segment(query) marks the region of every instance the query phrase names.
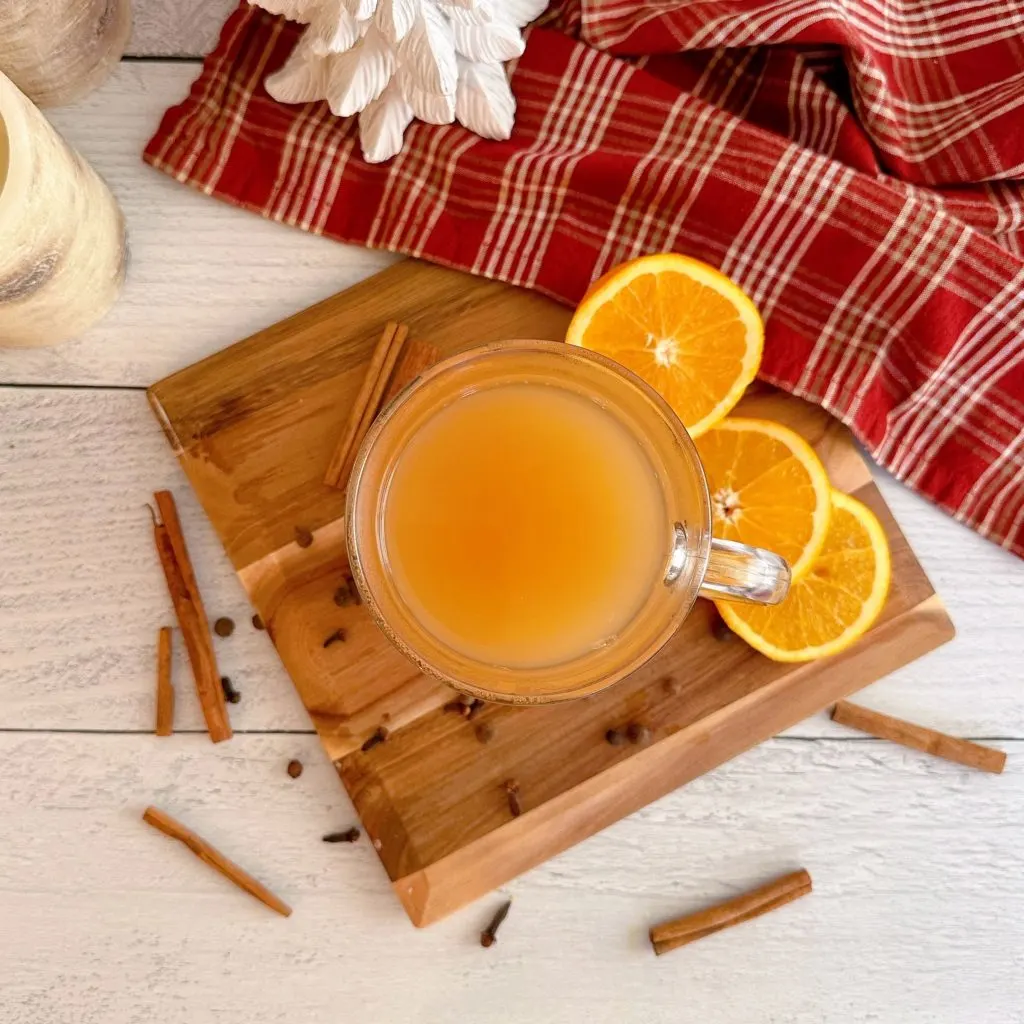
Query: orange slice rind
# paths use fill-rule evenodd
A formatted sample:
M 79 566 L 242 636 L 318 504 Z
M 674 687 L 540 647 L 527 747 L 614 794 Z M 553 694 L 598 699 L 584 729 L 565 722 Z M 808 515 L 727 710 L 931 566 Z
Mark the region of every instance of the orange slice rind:
M 602 353 L 636 373 L 665 398 L 694 438 L 699 436 L 729 414 L 757 373 L 763 349 L 763 324 L 755 305 L 733 281 L 708 264 L 682 255 L 670 253 L 643 257 L 613 269 L 593 284 L 574 314 L 566 339 L 568 343 Z
M 712 506 L 712 532 L 717 537 L 772 550 L 788 561 L 795 582 L 808 572 L 825 543 L 832 505 L 830 483 L 821 461 L 805 439 L 789 428 L 769 420 L 729 417 L 695 441 L 706 474 Z
M 891 560 L 885 532 L 875 515 L 862 503 L 841 492 L 833 491 L 830 523 L 824 547 L 803 579 L 793 584 L 786 599 L 778 606 L 768 607 L 715 602 L 727 626 L 758 651 L 773 660 L 783 662 L 803 662 L 838 654 L 859 640 L 876 621 L 886 603 L 891 577 Z

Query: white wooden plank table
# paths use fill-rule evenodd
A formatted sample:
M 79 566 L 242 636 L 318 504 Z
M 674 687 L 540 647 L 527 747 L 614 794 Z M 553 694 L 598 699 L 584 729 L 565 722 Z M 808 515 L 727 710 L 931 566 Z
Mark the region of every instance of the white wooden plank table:
M 179 1022 L 229 1024 L 368 1022 L 614 1022 L 1015 1024 L 1024 1015 L 1024 567 L 879 474 L 879 484 L 956 621 L 956 641 L 865 691 L 860 700 L 882 710 L 1000 746 L 1011 755 L 1003 777 L 982 775 L 840 730 L 820 715 L 686 787 L 506 887 L 516 903 L 495 947 L 483 951 L 476 940 L 497 896 L 420 933 L 409 926 L 369 845 L 326 846 L 321 834 L 354 823 L 354 814 L 266 637 L 250 628 L 246 597 L 147 409 L 142 389 L 162 376 L 380 269 L 393 258 L 306 236 L 196 195 L 144 166 L 138 156 L 163 110 L 184 95 L 233 0 L 138 0 L 131 54 L 102 90 L 51 118 L 111 184 L 128 217 L 133 259 L 124 296 L 105 322 L 59 348 L 0 353 L 0 1024 Z M 179 735 L 168 741 L 152 737 L 155 627 L 171 615 L 151 545 L 145 501 L 161 485 L 176 490 L 210 613 L 232 615 L 240 628 L 217 648 L 244 699 L 231 712 L 239 734 L 228 745 L 210 745 L 179 653 Z M 646 944 L 649 923 L 719 900 L 799 865 L 812 871 L 815 894 L 770 916 L 656 960 Z M 269 884 L 296 909 L 280 920 L 138 820 L 150 801 L 179 816 Z M 298 781 L 283 770 L 293 756 L 307 765 Z

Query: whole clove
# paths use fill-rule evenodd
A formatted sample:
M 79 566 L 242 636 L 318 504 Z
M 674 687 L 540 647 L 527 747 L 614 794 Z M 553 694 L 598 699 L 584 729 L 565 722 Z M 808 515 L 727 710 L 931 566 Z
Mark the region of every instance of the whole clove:
M 287 766 L 287 774 L 293 779 L 300 777 L 303 772 L 303 766 L 302 762 L 296 759 L 292 759 Z
M 511 901 L 507 901 L 498 910 L 485 930 L 481 934 L 480 939 L 481 947 L 488 948 L 496 942 L 497 931 L 505 919 L 509 911 L 511 905 Z
M 340 628 L 335 630 L 324 639 L 322 646 L 326 649 L 336 643 L 343 642 L 346 640 L 346 634 L 344 630 Z
M 627 736 L 630 742 L 637 745 L 644 745 L 650 741 L 651 737 L 651 731 L 649 727 L 640 723 L 634 722 L 629 724 L 627 731 Z
M 360 830 L 354 826 L 346 830 L 327 834 L 322 837 L 322 841 L 328 843 L 354 843 L 360 838 L 361 834 Z
M 340 607 L 344 607 L 355 604 L 357 605 L 361 603 L 361 599 L 353 580 L 349 577 L 343 584 L 336 588 L 333 597 L 334 603 Z
M 383 727 L 379 727 L 361 746 L 361 752 L 367 752 L 379 744 L 385 742 L 389 735 L 388 730 Z
M 337 587 L 333 596 L 334 603 L 340 607 L 344 607 L 353 604 L 358 605 L 362 603 L 359 592 L 354 580 L 350 575 L 346 575 L 342 584 Z
M 509 810 L 514 818 L 522 815 L 522 808 L 519 796 L 519 788 L 518 784 L 515 780 L 511 779 L 506 781 L 505 786 L 508 802 Z
M 619 746 L 624 745 L 627 741 L 626 733 L 622 730 L 614 728 L 610 728 L 605 734 L 605 738 L 606 742 L 613 746 Z
M 303 526 L 296 526 L 294 532 L 295 542 L 299 547 L 304 549 L 309 547 L 313 544 L 314 540 L 312 532 L 307 528 Z
M 220 617 L 215 622 L 213 628 L 217 636 L 224 638 L 231 636 L 235 629 L 235 623 L 230 617 Z
M 476 725 L 474 732 L 478 741 L 485 744 L 491 741 L 494 735 L 494 727 L 489 723 L 484 722 Z
M 257 613 L 252 616 L 252 626 L 258 631 L 264 631 L 266 627 L 260 615 Z
M 230 677 L 222 676 L 220 680 L 221 685 L 224 695 L 226 701 L 233 704 L 239 703 L 241 699 L 241 695 L 234 687 Z

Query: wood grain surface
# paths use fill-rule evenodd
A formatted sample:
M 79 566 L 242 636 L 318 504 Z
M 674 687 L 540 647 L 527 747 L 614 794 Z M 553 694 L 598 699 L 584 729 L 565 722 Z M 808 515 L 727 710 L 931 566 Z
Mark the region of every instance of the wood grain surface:
M 385 1024 L 528 1021 L 532 1024 L 674 1024 L 688 1019 L 727 1024 L 1020 1024 L 1024 1021 L 1024 825 L 1019 814 L 1024 756 L 1024 592 L 1021 563 L 947 518 L 877 469 L 873 477 L 958 625 L 956 640 L 861 692 L 857 702 L 1006 749 L 1006 773 L 991 777 L 852 734 L 817 714 L 506 886 L 514 906 L 496 947 L 481 951 L 478 938 L 499 897 L 414 934 L 368 842 L 330 847 L 319 835 L 354 822 L 354 813 L 265 634 L 249 629 L 247 596 L 146 407 L 140 388 L 393 262 L 392 256 L 340 246 L 260 220 L 186 190 L 142 165 L 138 155 L 164 109 L 184 97 L 196 63 L 124 62 L 109 82 L 87 100 L 47 115 L 109 182 L 127 216 L 132 254 L 127 286 L 113 312 L 82 339 L 53 349 L 0 355 L 0 1023 L 39 1024 L 332 1024 L 348 1017 Z M 230 614 L 240 627 L 218 646 L 218 659 L 244 696 L 231 710 L 237 736 L 216 749 L 201 735 L 153 738 L 153 630 L 172 614 L 150 543 L 146 497 L 162 485 L 175 488 L 210 616 Z M 726 899 L 802 864 L 815 876 L 815 894 L 780 913 L 656 961 L 646 938 L 649 925 Z M 136 816 L 156 801 L 226 848 L 256 850 L 267 881 L 296 907 L 283 923 L 181 857 L 165 859 Z M 132 53 L 197 56 L 211 45 L 234 0 L 135 0 Z M 178 730 L 202 729 L 194 694 L 184 686 L 175 715 Z M 299 781 L 283 771 L 292 756 L 307 765 Z
M 817 665 L 785 666 L 768 661 L 742 643 L 715 640 L 702 604 L 656 657 L 627 680 L 578 702 L 537 708 L 487 707 L 476 722 L 493 730 L 494 740 L 482 745 L 469 722 L 441 710 L 451 691 L 418 673 L 387 641 L 362 606 L 337 607 L 332 598 L 345 569 L 342 496 L 322 480 L 377 352 L 382 325 L 392 320 L 408 325 L 411 337 L 447 353 L 505 338 L 559 339 L 568 323 L 567 310 L 536 294 L 409 260 L 154 385 L 149 392 L 153 409 L 263 620 L 414 924 L 428 924 L 751 746 L 949 640 L 954 632 L 945 611 L 882 500 L 844 427 L 813 406 L 765 388 L 745 399 L 739 412 L 784 422 L 812 442 L 838 488 L 856 495 L 877 511 L 888 533 L 894 565 L 889 599 L 880 621 L 854 649 Z M 640 721 L 651 731 L 650 745 L 613 747 L 603 740 L 607 729 Z M 511 817 L 504 785 L 516 779 L 524 814 Z M 364 743 L 385 722 L 388 742 L 365 750 Z M 322 640 L 341 628 L 346 642 L 329 645 Z
M 757 1024 L 1021 1024 L 1024 900 L 1016 881 L 1024 872 L 1022 847 L 1005 839 L 1024 799 L 1024 743 L 1011 741 L 1006 774 L 992 777 L 879 742 L 775 740 L 749 752 L 503 888 L 502 892 L 426 930 L 412 931 L 368 842 L 327 845 L 319 837 L 356 819 L 314 737 L 240 736 L 216 749 L 203 737 L 0 735 L 5 781 L 0 798 L 0 907 L 19 926 L 0 929 L 4 1024 L 163 1021 L 167 1024 L 337 1024 L 341 1013 L 384 1024 L 502 1024 L 521 1020 L 536 1024 L 679 1024 L 680 1020 Z M 790 907 L 662 958 L 652 956 L 646 931 L 653 924 L 727 899 L 802 865 L 814 876 L 815 892 Z M 137 820 L 148 800 L 158 799 L 213 843 L 258 861 L 262 880 L 295 909 L 289 921 L 280 920 L 156 837 Z M 482 951 L 478 935 L 502 898 L 514 901 L 495 947 Z M 295 756 L 307 766 L 300 780 L 289 780 L 284 765 Z

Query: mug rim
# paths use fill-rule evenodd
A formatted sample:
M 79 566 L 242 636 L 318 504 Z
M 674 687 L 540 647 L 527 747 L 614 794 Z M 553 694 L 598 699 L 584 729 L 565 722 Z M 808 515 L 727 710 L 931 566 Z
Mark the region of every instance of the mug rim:
M 633 673 L 663 648 L 689 614 L 699 593 L 696 585 L 688 601 L 681 602 L 646 650 L 603 676 L 577 687 L 546 692 L 516 693 L 498 690 L 453 676 L 437 666 L 407 642 L 389 622 L 371 588 L 360 551 L 356 515 L 364 472 L 375 446 L 397 414 L 414 395 L 471 360 L 518 351 L 539 353 L 591 363 L 620 378 L 653 404 L 684 451 L 698 485 L 697 494 L 702 523 L 685 525 L 699 528 L 696 547 L 688 556 L 697 561 L 692 571 L 697 582 L 705 577 L 711 553 L 711 504 L 707 480 L 695 444 L 675 411 L 653 387 L 631 370 L 603 354 L 563 342 L 528 339 L 513 339 L 468 347 L 432 365 L 404 387 L 378 414 L 359 447 L 346 488 L 346 533 L 349 567 L 366 609 L 392 645 L 415 664 L 420 671 L 460 691 L 488 701 L 522 705 L 557 703 L 594 694 Z M 524 674 L 537 673 L 538 669 L 515 669 Z M 562 664 L 572 664 L 587 656 L 583 655 Z M 486 663 L 466 657 L 485 668 Z M 421 623 L 418 628 L 430 633 Z

